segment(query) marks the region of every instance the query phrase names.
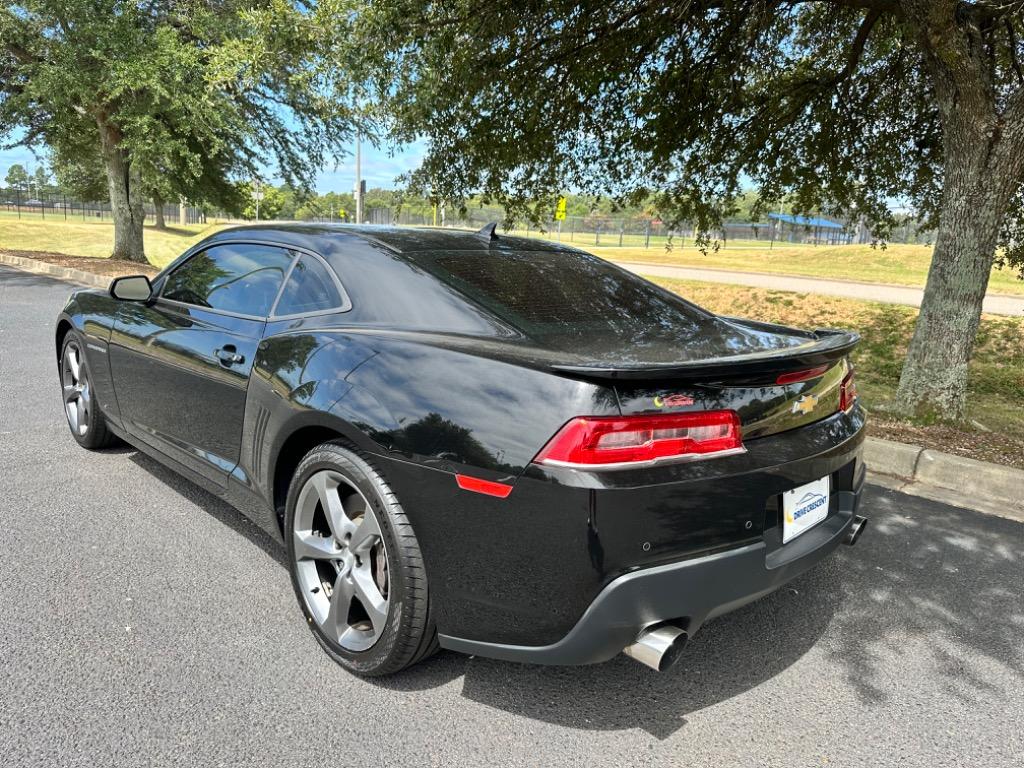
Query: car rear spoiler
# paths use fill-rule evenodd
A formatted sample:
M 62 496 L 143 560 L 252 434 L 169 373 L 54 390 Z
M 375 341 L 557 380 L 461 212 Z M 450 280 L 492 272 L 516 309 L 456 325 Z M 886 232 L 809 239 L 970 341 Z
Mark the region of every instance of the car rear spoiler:
M 645 380 L 684 379 L 693 381 L 754 380 L 837 362 L 848 355 L 860 340 L 860 336 L 853 332 L 829 329 L 821 329 L 808 334 L 808 342 L 793 347 L 749 354 L 672 363 L 646 363 L 635 365 L 574 365 L 554 364 L 550 366 L 552 370 L 575 377 L 599 380 Z M 756 325 L 748 321 L 743 321 L 745 325 Z M 756 324 L 771 328 L 767 324 Z

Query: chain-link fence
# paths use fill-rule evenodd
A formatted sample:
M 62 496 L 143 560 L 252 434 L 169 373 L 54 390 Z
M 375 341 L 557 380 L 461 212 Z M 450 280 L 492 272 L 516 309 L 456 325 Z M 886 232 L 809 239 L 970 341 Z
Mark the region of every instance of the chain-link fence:
M 0 188 L 0 217 L 31 220 L 36 219 L 40 220 L 53 219 L 91 221 L 112 220 L 111 205 L 107 202 L 83 201 L 59 192 L 49 191 L 42 192 L 26 191 L 14 188 Z M 224 213 L 209 214 L 200 207 L 168 203 L 162 206 L 164 221 L 168 224 L 205 224 L 208 216 L 219 218 L 227 217 Z M 155 223 L 157 211 L 151 202 L 145 202 L 144 207 L 146 223 Z

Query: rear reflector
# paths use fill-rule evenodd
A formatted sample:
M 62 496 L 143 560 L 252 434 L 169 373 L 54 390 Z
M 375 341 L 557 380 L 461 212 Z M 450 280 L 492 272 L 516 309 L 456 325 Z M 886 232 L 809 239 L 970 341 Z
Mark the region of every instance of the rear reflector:
M 633 468 L 657 463 L 705 459 L 743 452 L 738 413 L 730 410 L 613 417 L 578 417 L 565 424 L 534 459 L 534 463 L 578 468 L 599 469 Z
M 805 381 L 822 376 L 828 369 L 830 365 L 826 364 L 810 369 L 784 373 L 779 375 L 776 380 L 776 384 L 783 385 L 797 383 Z
M 455 476 L 459 488 L 500 498 L 507 498 L 513 489 L 513 486 L 501 483 L 489 481 L 465 475 L 457 474 Z
M 857 388 L 854 375 L 854 369 L 851 365 L 841 384 L 840 391 L 840 411 L 846 412 L 852 409 L 858 397 Z

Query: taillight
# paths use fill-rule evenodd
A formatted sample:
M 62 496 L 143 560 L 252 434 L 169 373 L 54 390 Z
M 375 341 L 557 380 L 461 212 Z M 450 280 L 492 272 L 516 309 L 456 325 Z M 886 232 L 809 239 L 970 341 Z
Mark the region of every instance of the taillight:
M 840 392 L 840 411 L 847 412 L 852 409 L 858 397 L 857 388 L 854 375 L 854 370 L 852 364 L 841 383 Z
M 549 465 L 596 469 L 630 468 L 658 463 L 704 459 L 743 452 L 739 417 L 734 410 L 700 412 L 612 417 L 578 417 L 565 424 L 535 458 L 533 462 Z
M 779 375 L 776 380 L 776 384 L 783 385 L 798 383 L 822 376 L 828 369 L 830 365 L 826 364 L 810 369 L 784 373 Z

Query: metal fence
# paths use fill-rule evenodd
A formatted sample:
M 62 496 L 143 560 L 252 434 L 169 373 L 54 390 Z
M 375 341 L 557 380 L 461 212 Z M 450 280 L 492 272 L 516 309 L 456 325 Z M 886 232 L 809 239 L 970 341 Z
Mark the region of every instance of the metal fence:
M 688 226 L 670 229 L 659 219 L 642 216 L 618 217 L 594 214 L 587 216 L 569 216 L 562 222 L 552 221 L 542 228 L 529 225 L 518 226 L 511 230 L 513 234 L 561 241 L 584 247 L 664 248 L 670 241 L 675 248 L 693 245 L 698 234 Z M 717 231 L 706 233 L 720 248 L 759 248 L 792 245 L 829 245 L 872 242 L 874 238 L 870 231 L 856 222 L 840 221 L 844 228 L 837 230 L 820 230 L 777 222 L 729 221 Z M 54 190 L 32 193 L 14 188 L 0 188 L 0 217 L 94 221 L 112 220 L 110 202 L 83 201 Z M 451 211 L 377 207 L 366 210 L 365 223 L 385 225 L 436 226 L 478 229 L 488 223 L 503 220 L 505 212 L 499 208 L 472 208 L 463 215 Z M 167 203 L 162 208 L 167 224 L 206 224 L 208 218 L 229 219 L 223 211 L 210 212 L 198 207 Z M 886 240 L 891 243 L 932 244 L 935 233 L 920 229 L 915 219 L 905 217 Z M 144 204 L 146 222 L 155 222 L 155 209 L 150 201 Z M 336 215 L 329 220 L 341 221 Z
M 52 191 L 31 193 L 14 188 L 0 188 L 0 216 L 22 219 L 54 219 L 92 221 L 112 220 L 111 205 L 107 202 L 85 201 L 70 197 L 58 191 Z M 208 215 L 201 207 L 167 203 L 161 207 L 167 224 L 199 224 L 206 223 Z M 144 205 L 145 220 L 151 223 L 155 221 L 155 207 L 147 201 Z M 220 212 L 216 217 L 225 217 Z
M 673 246 L 683 247 L 694 243 L 698 234 L 693 227 L 686 226 L 670 229 L 659 219 L 646 217 L 569 216 L 562 222 L 552 221 L 542 228 L 528 225 L 518 226 L 511 230 L 513 234 L 562 241 L 581 246 L 646 248 L 663 247 L 671 240 Z M 842 229 L 817 229 L 778 222 L 729 221 L 717 230 L 707 233 L 708 238 L 717 242 L 719 247 L 758 248 L 791 245 L 835 245 L 872 242 L 875 238 L 866 228 L 855 222 L 841 221 Z M 366 223 L 386 225 L 439 226 L 478 229 L 490 222 L 501 222 L 504 216 L 502 209 L 472 209 L 461 215 L 440 210 L 431 211 L 384 208 L 373 208 L 366 212 Z M 933 233 L 919 230 L 914 221 L 908 219 L 895 229 L 887 241 L 894 243 L 932 243 Z

